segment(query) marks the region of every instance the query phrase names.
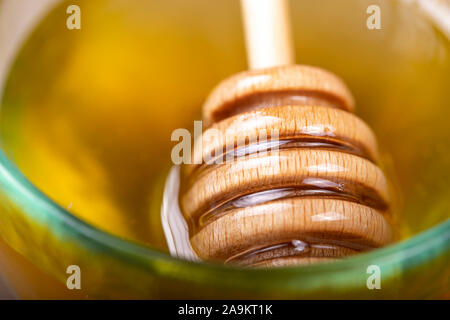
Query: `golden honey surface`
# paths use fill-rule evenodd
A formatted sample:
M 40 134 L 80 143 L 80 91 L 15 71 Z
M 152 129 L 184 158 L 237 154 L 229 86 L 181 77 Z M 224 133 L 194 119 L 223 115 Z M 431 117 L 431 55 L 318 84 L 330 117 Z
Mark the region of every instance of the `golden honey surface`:
M 102 229 L 122 237 L 165 250 L 165 243 L 160 224 L 160 208 L 164 178 L 170 166 L 171 132 L 177 128 L 192 128 L 192 122 L 201 118 L 201 105 L 213 86 L 226 77 L 245 69 L 245 55 L 238 3 L 230 1 L 113 1 L 79 1 L 83 11 L 83 28 L 78 33 L 67 30 L 64 26 L 66 2 L 49 15 L 26 43 L 18 57 L 7 83 L 0 113 L 1 146 L 10 158 L 38 188 L 69 212 Z M 380 164 L 399 191 L 394 200 L 404 203 L 399 217 L 402 237 L 407 237 L 447 219 L 450 208 L 447 193 L 450 187 L 450 132 L 448 128 L 450 94 L 448 87 L 450 72 L 448 41 L 421 18 L 413 19 L 415 13 L 409 9 L 387 4 L 383 8 L 387 18 L 384 28 L 376 32 L 367 30 L 362 9 L 351 1 L 346 2 L 345 11 L 335 1 L 329 0 L 319 9 L 306 2 L 293 2 L 292 10 L 297 60 L 309 65 L 318 65 L 341 76 L 354 94 L 357 107 L 355 111 L 374 131 L 380 146 Z M 404 17 L 402 9 L 408 11 L 408 20 Z

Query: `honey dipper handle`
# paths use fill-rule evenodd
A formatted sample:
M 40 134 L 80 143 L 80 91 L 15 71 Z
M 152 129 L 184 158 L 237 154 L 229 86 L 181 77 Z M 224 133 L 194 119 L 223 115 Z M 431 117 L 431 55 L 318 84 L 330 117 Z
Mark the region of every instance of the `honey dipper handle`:
M 288 7 L 288 0 L 241 0 L 242 11 L 246 42 L 248 63 L 250 69 L 255 69 L 272 67 L 276 66 L 294 64 L 294 52 L 291 33 L 290 22 Z

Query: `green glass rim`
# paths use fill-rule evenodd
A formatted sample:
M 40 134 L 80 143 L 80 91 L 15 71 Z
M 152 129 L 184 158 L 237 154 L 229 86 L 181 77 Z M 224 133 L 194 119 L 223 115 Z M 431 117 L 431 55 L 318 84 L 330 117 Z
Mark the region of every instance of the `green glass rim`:
M 20 206 L 25 204 L 34 208 L 24 212 L 32 221 L 57 221 L 58 233 L 65 233 L 76 234 L 79 244 L 89 249 L 93 246 L 104 251 L 126 259 L 130 262 L 140 263 L 152 261 L 164 264 L 167 268 L 159 268 L 158 272 L 163 276 L 164 272 L 172 273 L 171 266 L 177 269 L 187 268 L 192 272 L 200 272 L 205 275 L 218 273 L 230 276 L 239 275 L 241 285 L 245 285 L 246 278 L 253 284 L 259 276 L 264 277 L 265 286 L 280 284 L 280 279 L 290 279 L 299 274 L 308 274 L 308 277 L 320 276 L 322 279 L 328 272 L 333 274 L 353 267 L 371 264 L 376 261 L 382 264 L 398 263 L 416 261 L 413 265 L 425 260 L 432 259 L 450 249 L 450 218 L 439 224 L 410 238 L 386 247 L 327 264 L 310 265 L 298 267 L 283 267 L 271 269 L 271 277 L 267 277 L 267 270 L 259 269 L 248 269 L 202 262 L 192 262 L 173 257 L 168 253 L 156 250 L 134 242 L 117 237 L 81 220 L 59 205 L 35 187 L 20 171 L 1 149 L 0 154 L 0 185 L 7 196 Z

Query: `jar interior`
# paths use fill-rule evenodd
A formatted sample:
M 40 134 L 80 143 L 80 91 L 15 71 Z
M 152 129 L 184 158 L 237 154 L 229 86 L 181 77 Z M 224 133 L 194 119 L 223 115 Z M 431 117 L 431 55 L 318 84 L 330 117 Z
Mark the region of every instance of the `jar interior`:
M 19 53 L 7 80 L 0 111 L 0 142 L 4 151 L 33 184 L 66 210 L 104 231 L 163 251 L 167 248 L 160 221 L 160 209 L 165 179 L 171 166 L 171 150 L 177 142 L 171 141 L 171 133 L 179 127 L 193 131 L 193 121 L 201 119 L 201 106 L 211 89 L 222 79 L 246 68 L 245 53 L 238 1 L 177 0 L 163 1 L 141 1 L 135 0 L 95 1 L 79 0 L 83 16 L 81 30 L 67 30 L 65 25 L 67 1 L 56 7 L 33 32 Z M 375 132 L 382 155 L 382 166 L 394 186 L 400 238 L 408 238 L 447 219 L 450 208 L 450 132 L 448 128 L 450 93 L 448 89 L 450 74 L 449 42 L 417 8 L 399 2 L 381 2 L 382 30 L 369 30 L 366 25 L 368 1 L 347 1 L 321 0 L 320 5 L 311 1 L 292 1 L 292 17 L 297 63 L 319 66 L 342 76 L 356 98 L 356 112 Z

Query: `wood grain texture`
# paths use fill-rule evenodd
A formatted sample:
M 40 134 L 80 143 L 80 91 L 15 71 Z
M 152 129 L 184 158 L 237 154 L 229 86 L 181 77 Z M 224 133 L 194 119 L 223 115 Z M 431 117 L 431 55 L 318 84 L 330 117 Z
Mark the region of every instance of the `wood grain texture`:
M 279 267 L 298 266 L 314 264 L 321 263 L 327 263 L 332 262 L 338 260 L 335 258 L 320 258 L 298 257 L 284 257 L 280 258 L 265 260 L 251 265 L 251 267 L 262 268 L 274 268 Z
M 383 246 L 391 242 L 394 236 L 389 208 L 390 198 L 386 177 L 377 165 L 378 155 L 376 139 L 371 129 L 360 119 L 351 113 L 354 109 L 353 97 L 343 81 L 333 74 L 319 68 L 304 66 L 283 66 L 243 72 L 227 79 L 217 86 L 204 104 L 204 118 L 208 127 L 193 151 L 193 158 L 204 162 L 184 167 L 180 206 L 190 226 L 190 241 L 199 258 L 246 266 L 269 267 L 325 262 Z M 290 245 L 299 241 L 305 246 L 297 247 Z
M 208 260 L 225 260 L 229 257 L 252 248 L 259 247 L 272 243 L 286 242 L 293 239 L 312 238 L 320 238 L 324 241 L 333 241 L 338 244 L 341 242 L 347 244 L 352 242 L 356 245 L 374 247 L 381 247 L 391 242 L 393 237 L 392 229 L 382 214 L 366 206 L 351 202 L 332 199 L 312 199 L 294 198 L 275 201 L 251 207 L 241 208 L 233 210 L 205 226 L 191 238 L 192 244 L 201 258 Z
M 341 108 L 352 112 L 354 108 L 354 100 L 350 92 L 342 80 L 332 73 L 320 68 L 301 65 L 291 65 L 264 69 L 252 70 L 239 73 L 221 82 L 210 94 L 203 107 L 203 112 L 204 122 L 207 127 L 218 120 L 216 116 L 221 109 L 225 107 L 232 107 L 235 102 L 250 95 L 254 96 L 262 93 L 290 91 L 318 93 L 338 101 Z
M 271 264 L 277 261 L 283 261 L 282 265 L 286 265 L 290 263 L 301 263 L 303 264 L 322 260 L 331 261 L 341 257 L 353 255 L 360 251 L 340 246 L 334 244 L 320 243 L 313 244 L 298 240 L 294 240 L 289 243 L 284 243 L 256 249 L 248 251 L 228 259 L 226 263 L 236 264 L 242 266 L 250 266 L 265 265 L 269 260 Z
M 257 143 L 265 138 L 270 139 L 274 138 L 272 135 L 276 134 L 276 140 L 291 139 L 300 137 L 309 139 L 314 138 L 318 141 L 330 141 L 334 143 L 342 143 L 356 149 L 361 149 L 366 156 L 373 161 L 378 161 L 378 153 L 375 135 L 365 122 L 349 112 L 323 106 L 293 106 L 287 105 L 260 109 L 248 112 L 231 117 L 214 124 L 203 133 L 201 144 L 196 144 L 193 154 L 194 159 L 211 159 L 213 154 L 221 153 L 225 150 L 230 150 L 242 147 L 247 143 Z M 198 165 L 194 164 L 186 167 L 187 174 L 191 173 Z
M 191 218 L 193 214 L 207 210 L 223 202 L 231 200 L 238 195 L 287 186 L 304 186 L 306 178 L 317 178 L 328 179 L 361 185 L 364 188 L 371 190 L 385 203 L 389 202 L 388 186 L 383 173 L 375 164 L 363 158 L 354 155 L 336 151 L 308 149 L 287 149 L 275 152 L 238 159 L 232 162 L 207 168 L 203 173 L 197 176 L 192 185 L 181 198 L 181 205 L 186 217 Z

